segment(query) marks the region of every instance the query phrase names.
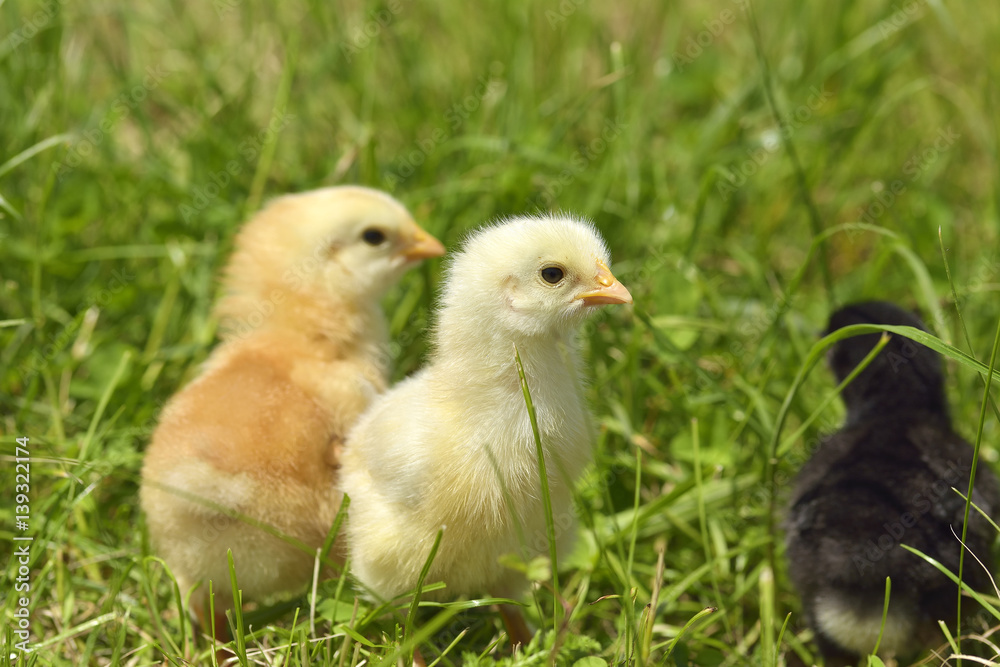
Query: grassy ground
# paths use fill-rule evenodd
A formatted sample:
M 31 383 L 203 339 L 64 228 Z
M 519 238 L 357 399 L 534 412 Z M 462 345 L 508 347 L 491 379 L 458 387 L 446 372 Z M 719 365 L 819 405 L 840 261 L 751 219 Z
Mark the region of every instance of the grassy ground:
M 559 594 L 568 613 L 553 633 L 551 585 L 542 580 L 525 613 L 540 632 L 538 643 L 514 656 L 495 650 L 500 621 L 490 611 L 426 607 L 405 644 L 392 613 L 359 606 L 342 580 L 321 583 L 313 612 L 306 598 L 253 612 L 250 664 L 350 665 L 396 658 L 417 640 L 428 663 L 444 651 L 444 662 L 578 663 L 586 667 L 629 661 L 686 665 L 770 665 L 813 650 L 785 575 L 782 541 L 767 519 L 818 436 L 835 428 L 843 413 L 835 401 L 777 463 L 773 485 L 765 473 L 771 441 L 790 437 L 834 388 L 829 372 L 817 367 L 794 396 L 783 428 L 778 413 L 831 308 L 851 300 L 882 297 L 921 309 L 940 338 L 987 360 L 993 342 L 1000 286 L 998 129 L 1000 8 L 990 3 L 937 2 L 817 4 L 777 0 L 755 7 L 759 32 L 739 0 L 688 4 L 551 2 L 286 2 L 279 11 L 264 1 L 0 2 L 0 427 L 3 465 L 0 537 L 32 535 L 29 602 L 34 665 L 153 664 L 209 654 L 193 637 L 160 563 L 151 559 L 136 496 L 142 454 L 162 403 L 191 376 L 213 346 L 216 275 L 240 223 L 270 195 L 339 183 L 361 183 L 391 190 L 448 246 L 491 216 L 558 207 L 593 218 L 611 242 L 616 274 L 630 287 L 636 306 L 601 314 L 583 333 L 590 401 L 601 430 L 596 465 L 581 485 L 581 549 L 561 566 Z M 409 275 L 385 301 L 398 347 L 396 378 L 418 369 L 442 263 L 435 261 Z M 960 433 L 974 438 L 983 396 L 977 373 L 950 362 L 949 388 Z M 31 438 L 30 529 L 15 530 L 15 438 Z M 18 610 L 15 558 L 4 572 L 4 628 Z M 985 422 L 984 458 L 996 466 L 997 421 Z M 971 348 L 955 316 L 943 257 L 950 265 Z

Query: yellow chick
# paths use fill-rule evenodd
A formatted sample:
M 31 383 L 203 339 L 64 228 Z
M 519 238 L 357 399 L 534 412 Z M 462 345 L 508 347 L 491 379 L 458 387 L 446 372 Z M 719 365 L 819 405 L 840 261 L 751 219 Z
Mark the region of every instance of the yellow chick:
M 294 541 L 316 552 L 330 530 L 342 498 L 338 485 L 340 448 L 349 428 L 377 394 L 387 388 L 387 328 L 378 301 L 388 287 L 419 260 L 444 254 L 444 246 L 418 226 L 401 204 L 384 193 L 360 187 L 332 187 L 278 198 L 248 222 L 240 232 L 224 276 L 225 294 L 215 310 L 223 325 L 223 343 L 211 354 L 199 376 L 168 402 L 148 448 L 142 472 L 141 500 L 154 547 L 170 566 L 184 594 L 198 582 L 204 583 L 191 605 L 206 630 L 208 580 L 214 581 L 217 636 L 227 635 L 225 610 L 233 605 L 226 551 L 232 549 L 239 585 L 248 600 L 303 587 L 312 577 L 314 557 Z M 287 538 L 282 540 L 252 522 L 264 524 Z
M 565 216 L 513 218 L 473 233 L 450 265 L 434 332 L 434 349 L 429 365 L 376 400 L 350 433 L 343 455 L 342 485 L 351 499 L 347 535 L 353 573 L 368 592 L 387 600 L 413 589 L 439 530 L 445 530 L 426 582 L 444 581 L 448 588 L 437 597 L 487 592 L 512 597 L 523 591 L 524 577 L 497 561 L 502 554 L 515 553 L 531 557 L 548 553 L 535 443 L 515 363 L 514 345 L 519 351 L 536 410 L 545 456 L 560 553 L 566 553 L 573 540 L 571 486 L 592 458 L 592 428 L 582 396 L 575 331 L 596 305 L 632 303 L 631 295 L 609 270 L 609 254 L 603 240 L 590 224 Z

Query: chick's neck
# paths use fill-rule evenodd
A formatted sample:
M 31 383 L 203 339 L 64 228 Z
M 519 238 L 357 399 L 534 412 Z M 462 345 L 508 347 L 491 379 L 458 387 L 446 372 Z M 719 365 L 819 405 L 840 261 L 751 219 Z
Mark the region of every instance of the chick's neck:
M 501 387 L 521 393 L 515 360 L 515 347 L 520 358 L 533 395 L 545 385 L 564 379 L 568 373 L 575 379 L 578 365 L 578 356 L 573 332 L 567 332 L 527 335 L 442 314 L 442 318 L 437 327 L 433 357 L 434 365 L 445 368 L 449 379 L 466 390 L 481 386 L 489 388 Z M 569 387 L 562 386 L 561 391 L 570 391 Z
M 848 423 L 857 423 L 869 419 L 880 419 L 893 414 L 903 413 L 920 414 L 923 419 L 939 422 L 943 427 L 950 428 L 950 413 L 939 369 L 937 359 L 914 358 L 912 363 L 895 354 L 897 366 L 890 362 L 891 358 L 878 358 L 846 387 L 841 395 L 848 413 Z M 848 375 L 841 367 L 834 370 L 839 383 L 843 382 Z
M 950 412 L 944 397 L 935 393 L 911 388 L 911 393 L 874 391 L 863 393 L 861 392 L 845 397 L 845 404 L 847 411 L 847 424 L 852 425 L 871 420 L 882 420 L 892 416 L 909 414 L 917 417 L 922 421 L 935 423 L 945 429 L 951 430 Z
M 304 293 L 275 284 L 257 294 L 232 294 L 224 297 L 217 307 L 216 314 L 222 320 L 224 335 L 243 337 L 251 331 L 273 331 L 292 336 L 348 354 L 368 348 L 372 354 L 378 355 L 387 341 L 385 318 L 377 302 L 357 301 L 330 294 Z

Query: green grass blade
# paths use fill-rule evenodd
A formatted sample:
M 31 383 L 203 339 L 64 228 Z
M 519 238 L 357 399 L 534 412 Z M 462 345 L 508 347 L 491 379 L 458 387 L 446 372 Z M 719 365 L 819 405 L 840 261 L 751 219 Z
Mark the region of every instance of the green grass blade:
M 71 141 L 74 135 L 68 134 L 60 134 L 48 138 L 39 142 L 19 153 L 5 162 L 0 167 L 0 178 L 2 178 L 9 172 L 18 166 L 45 150 Z
M 823 225 L 821 216 L 811 193 L 805 172 L 791 137 L 791 132 L 781 131 L 780 135 L 783 146 L 791 161 L 798 191 L 807 212 L 810 225 L 814 238 L 823 234 Z M 753 2 L 748 2 L 747 6 L 752 38 L 761 72 L 762 87 L 768 107 L 775 123 L 779 127 L 783 127 L 785 117 L 780 110 L 775 97 L 770 69 L 764 50 L 761 32 Z M 825 246 L 820 246 L 819 251 L 820 255 L 819 264 L 821 278 L 825 289 L 829 310 L 833 310 L 836 303 L 834 287 Z
M 819 405 L 793 434 L 786 439 L 777 449 L 775 453 L 775 458 L 779 458 L 791 448 L 808 428 L 814 422 L 843 391 L 878 355 L 889 342 L 890 337 L 884 333 L 876 345 L 868 354 L 834 390 L 826 395 Z
M 761 572 L 758 581 L 760 598 L 761 652 L 762 664 L 769 667 L 776 667 L 777 659 L 774 630 L 775 626 L 775 582 L 772 569 L 765 565 Z
M 99 423 L 114 391 L 118 386 L 132 357 L 132 352 L 128 349 L 121 357 L 117 366 L 100 399 L 80 448 L 78 456 L 81 461 L 86 461 L 90 446 Z
M 990 614 L 1000 621 L 1000 610 L 992 605 L 979 593 L 970 587 L 949 570 L 937 560 L 910 546 L 902 543 L 900 546 L 918 556 L 941 572 L 957 585 L 960 589 L 982 605 Z
M 877 656 L 884 633 L 888 612 L 891 590 L 891 577 L 886 577 L 883 612 L 880 625 L 879 633 L 874 647 L 871 653 Z
M 536 449 L 536 453 L 543 506 L 545 516 L 553 585 L 554 602 L 553 607 L 553 631 L 558 632 L 561 605 L 559 599 L 559 592 L 558 567 L 554 521 L 543 447 L 535 410 L 519 353 L 515 344 L 514 349 L 515 361 L 521 387 L 528 413 Z
M 416 613 L 426 577 L 433 563 L 443 537 L 444 529 L 439 529 L 436 535 L 429 554 L 424 563 L 418 577 L 415 590 L 410 603 L 406 624 L 404 629 L 403 644 L 406 648 L 400 650 L 405 652 L 409 664 L 413 664 L 413 650 L 417 644 L 413 639 L 414 633 L 413 627 L 417 619 Z
M 664 656 L 664 662 L 671 656 L 681 638 L 688 632 L 688 630 L 701 620 L 718 611 L 717 607 L 707 607 L 696 614 L 687 621 L 679 633 L 671 640 L 666 649 Z
M 947 251 L 944 245 L 943 238 L 940 227 L 938 230 L 938 239 L 944 266 L 957 318 L 966 344 L 971 355 L 975 357 L 974 347 L 960 306 L 960 302 L 947 257 Z M 988 396 L 992 410 L 999 423 L 1000 421 L 1000 409 L 997 405 L 992 396 Z
M 280 131 L 272 131 L 267 135 L 258 161 L 244 209 L 243 217 L 248 218 L 259 209 L 265 186 L 273 161 L 280 134 Z M 287 108 L 298 57 L 298 38 L 293 30 L 287 36 L 286 52 L 281 76 L 269 119 L 269 124 L 280 118 L 284 118 Z
M 989 372 L 986 379 L 974 446 L 974 450 L 964 511 L 963 523 L 961 539 L 963 545 L 966 544 L 971 501 L 978 465 L 980 452 L 987 413 L 987 409 L 990 404 L 990 394 L 993 372 L 996 367 L 998 352 L 1000 348 L 1000 319 L 998 319 L 997 327 L 989 363 Z M 961 635 L 961 593 L 958 597 L 956 635 Z M 962 548 L 960 555 L 958 577 L 961 582 L 964 571 L 964 564 L 966 549 Z
M 246 629 L 244 622 L 242 604 L 242 591 L 238 585 L 233 556 L 231 549 L 227 549 L 227 556 L 233 604 L 232 609 L 227 611 L 233 630 L 235 652 L 240 664 L 245 667 L 249 664 L 246 649 Z

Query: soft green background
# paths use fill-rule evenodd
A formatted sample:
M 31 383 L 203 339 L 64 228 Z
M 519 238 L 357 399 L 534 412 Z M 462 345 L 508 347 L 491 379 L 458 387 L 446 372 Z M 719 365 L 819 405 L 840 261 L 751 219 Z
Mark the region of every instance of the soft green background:
M 769 534 L 765 458 L 779 408 L 833 306 L 862 298 L 885 298 L 922 310 L 936 335 L 987 360 L 998 316 L 998 104 L 1000 9 L 995 2 L 765 2 L 754 6 L 759 32 L 742 2 L 510 2 L 268 3 L 257 0 L 0 3 L 0 364 L 2 456 L 0 538 L 13 537 L 14 438 L 31 437 L 32 620 L 37 664 L 160 664 L 165 655 L 207 656 L 204 644 L 193 645 L 161 567 L 149 560 L 136 493 L 142 453 L 163 401 L 194 373 L 213 345 L 216 278 L 240 223 L 271 195 L 340 183 L 360 183 L 392 190 L 426 228 L 453 247 L 468 230 L 495 216 L 559 208 L 592 218 L 609 239 L 616 273 L 631 289 L 636 306 L 603 312 L 583 332 L 591 405 L 602 428 L 597 466 L 581 484 L 583 547 L 559 578 L 571 615 L 558 633 L 551 633 L 552 594 L 543 585 L 527 611 L 530 621 L 551 630 L 512 660 L 534 664 L 583 659 L 708 665 L 758 665 L 813 650 L 784 573 L 780 534 Z M 320 586 L 315 630 L 292 610 L 267 609 L 248 645 L 253 664 L 350 664 L 392 655 L 399 645 L 392 615 L 351 617 L 351 587 Z M 409 274 L 385 302 L 398 348 L 397 378 L 419 367 L 442 262 L 436 260 Z M 476 609 L 448 619 L 444 633 L 420 646 L 429 663 L 467 626 L 444 662 L 474 661 L 499 635 L 497 615 Z M 951 363 L 949 389 L 959 432 L 974 438 L 983 392 L 977 374 Z M 777 506 L 818 435 L 836 428 L 842 413 L 836 400 L 777 466 Z M 783 435 L 790 435 L 834 387 L 827 371 L 817 368 L 794 399 Z M 943 257 L 948 258 L 972 350 L 955 315 Z M 871 227 L 837 231 L 810 257 L 816 232 L 863 220 Z M 455 609 L 428 610 L 410 631 L 429 630 Z M 996 461 L 997 422 L 985 423 L 984 457 Z M 719 610 L 696 622 L 666 655 L 681 626 L 709 605 Z M 649 624 L 643 610 L 655 594 L 659 603 Z M 666 547 L 662 576 L 657 575 L 657 551 Z

